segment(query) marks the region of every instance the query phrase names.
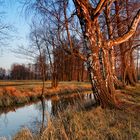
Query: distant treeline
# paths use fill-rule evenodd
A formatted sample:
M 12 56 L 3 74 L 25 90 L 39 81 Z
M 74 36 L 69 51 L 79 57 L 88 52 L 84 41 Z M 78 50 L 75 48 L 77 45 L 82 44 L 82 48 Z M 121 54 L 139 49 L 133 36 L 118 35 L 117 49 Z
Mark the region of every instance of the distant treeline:
M 89 78 L 86 67 L 84 63 L 84 62 L 79 59 L 75 57 L 68 56 L 67 59 L 61 59 L 59 55 L 59 58 L 56 63 L 55 61 L 55 66 L 56 76 L 58 81 L 70 81 L 74 80 L 79 81 L 87 81 Z M 10 70 L 7 70 L 3 68 L 0 68 L 0 79 L 3 80 L 9 79 L 10 80 L 41 80 L 42 77 L 41 70 L 40 62 L 38 61 L 34 64 L 14 64 L 12 65 Z M 52 80 L 52 77 L 50 64 L 47 63 L 45 59 L 44 61 L 45 71 L 45 80 Z

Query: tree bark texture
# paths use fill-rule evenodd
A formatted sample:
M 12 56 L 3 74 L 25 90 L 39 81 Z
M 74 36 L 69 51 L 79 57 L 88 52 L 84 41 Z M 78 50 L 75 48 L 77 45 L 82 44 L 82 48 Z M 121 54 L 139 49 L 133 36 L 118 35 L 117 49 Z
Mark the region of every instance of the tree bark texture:
M 79 19 L 82 31 L 84 38 L 84 48 L 86 53 L 87 61 L 86 61 L 90 77 L 93 93 L 94 91 L 95 98 L 100 105 L 104 108 L 109 107 L 117 107 L 117 103 L 115 97 L 115 82 L 113 74 L 115 69 L 114 64 L 114 58 L 112 48 L 115 45 L 117 45 L 125 41 L 131 37 L 134 32 L 136 28 L 136 24 L 138 24 L 140 17 L 139 11 L 137 14 L 135 18 L 132 23 L 132 25 L 129 31 L 125 34 L 115 39 L 112 38 L 110 25 L 108 27 L 109 33 L 109 38 L 107 42 L 106 42 L 102 36 L 101 29 L 98 23 L 98 17 L 101 13 L 105 7 L 107 5 L 108 1 L 102 0 L 100 0 L 96 8 L 93 8 L 93 7 L 89 1 L 90 0 L 73 0 L 74 4 L 76 8 L 76 12 Z

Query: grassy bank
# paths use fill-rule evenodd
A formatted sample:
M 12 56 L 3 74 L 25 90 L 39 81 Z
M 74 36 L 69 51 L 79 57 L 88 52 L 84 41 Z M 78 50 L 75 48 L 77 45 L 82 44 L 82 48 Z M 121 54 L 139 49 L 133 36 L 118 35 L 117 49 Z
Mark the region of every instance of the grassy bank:
M 79 111 L 69 108 L 65 111 L 64 112 L 59 114 L 57 118 L 50 119 L 48 116 L 48 122 L 47 126 L 41 135 L 31 133 L 29 129 L 24 128 L 14 136 L 13 140 L 68 140 L 139 140 L 140 138 L 140 105 L 140 85 L 136 85 L 138 86 L 135 88 L 131 87 L 127 87 L 126 90 L 119 91 L 118 90 L 116 95 L 119 98 L 122 108 L 121 110 L 109 109 L 104 109 L 104 110 L 99 107 L 95 108 L 93 108 L 90 110 L 83 110 Z
M 41 83 L 40 81 L 2 81 L 4 82 L 0 82 L 0 109 L 2 109 L 6 107 L 17 106 L 21 105 L 35 101 L 37 101 L 40 97 L 42 88 Z M 60 96 L 62 95 L 74 93 L 80 93 L 86 91 L 90 91 L 90 85 L 89 83 L 67 82 L 60 82 L 59 86 L 58 87 L 54 89 L 50 87 L 50 82 L 46 82 L 45 85 L 45 89 L 44 96 L 47 98 L 58 95 Z

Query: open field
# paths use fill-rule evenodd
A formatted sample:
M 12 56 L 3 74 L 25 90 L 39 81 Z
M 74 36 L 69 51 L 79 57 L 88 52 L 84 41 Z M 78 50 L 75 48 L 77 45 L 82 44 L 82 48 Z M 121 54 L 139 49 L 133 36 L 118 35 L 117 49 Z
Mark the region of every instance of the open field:
M 14 86 L 18 88 L 22 87 L 27 88 L 35 87 L 39 85 L 40 87 L 42 85 L 42 81 L 38 80 L 9 80 L 11 81 L 7 80 L 0 80 L 0 87 L 9 86 Z M 87 84 L 85 85 L 90 85 L 90 83 L 88 82 L 80 82 L 74 81 L 66 82 L 68 81 L 64 82 L 59 82 L 59 86 L 69 85 L 73 85 L 73 86 L 77 85 L 78 86 L 83 85 Z M 50 87 L 51 85 L 51 81 L 46 81 L 45 84 L 46 87 Z
M 0 107 L 1 109 L 7 107 L 16 106 L 21 104 L 25 104 L 30 102 L 38 100 L 40 98 L 42 87 L 42 85 L 41 81 L 0 81 Z M 56 95 L 61 95 L 73 93 L 79 93 L 85 91 L 90 91 L 91 89 L 91 87 L 89 83 L 83 82 L 60 82 L 58 87 L 54 89 L 55 88 L 51 88 L 51 83 L 52 82 L 48 81 L 46 82 L 45 83 L 45 91 L 44 93 L 45 97 L 50 97 Z
M 69 108 L 67 108 L 65 112 L 58 114 L 60 115 L 56 117 L 58 118 L 51 119 L 47 116 L 48 122 L 47 128 L 45 128 L 42 134 L 32 134 L 29 129 L 25 128 L 23 129 L 14 136 L 14 140 L 47 140 L 56 140 L 54 139 L 61 140 L 108 140 L 139 140 L 140 138 L 140 85 L 138 85 L 134 88 L 135 87 L 128 87 L 124 90 L 118 90 L 116 94 L 119 100 L 119 102 L 122 107 L 123 108 L 119 110 L 117 109 L 101 109 L 100 107 L 96 107 L 89 110 L 83 110 L 79 111 Z

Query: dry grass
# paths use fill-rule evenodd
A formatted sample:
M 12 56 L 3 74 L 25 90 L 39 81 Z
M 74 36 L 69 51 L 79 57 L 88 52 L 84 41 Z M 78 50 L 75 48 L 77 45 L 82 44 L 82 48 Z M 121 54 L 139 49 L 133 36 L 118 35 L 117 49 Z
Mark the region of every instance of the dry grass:
M 21 132 L 17 133 L 18 134 L 14 136 L 13 140 L 33 140 L 33 137 L 29 129 L 27 128 L 23 128 Z
M 37 86 L 41 86 L 42 85 L 42 81 L 38 80 L 11 80 L 3 81 L 5 80 L 0 80 L 0 87 L 9 86 L 16 86 L 16 88 L 27 88 L 25 89 L 29 88 L 33 88 Z M 66 82 L 68 81 L 62 81 L 64 82 L 59 82 L 59 86 L 67 86 L 68 84 L 70 85 L 79 86 L 90 84 L 87 82 L 82 82 L 72 81 Z M 51 81 L 45 81 L 45 85 L 46 87 L 50 87 L 51 85 Z
M 90 110 L 91 111 L 83 111 L 79 112 L 72 110 L 68 110 L 59 115 L 60 116 L 55 119 L 49 121 L 48 126 L 43 132 L 41 136 L 37 135 L 35 136 L 31 135 L 34 140 L 139 140 L 140 138 L 140 124 L 138 123 L 140 119 L 137 114 L 132 114 L 129 112 L 117 110 L 104 110 L 99 107 L 98 108 Z M 17 135 L 17 137 L 13 140 L 21 140 L 17 138 L 19 134 L 21 138 L 22 136 L 23 130 L 21 130 Z M 28 133 L 31 134 L 31 133 L 28 129 Z M 24 135 L 23 136 L 25 139 Z M 28 136 L 27 139 L 28 140 Z
M 41 83 L 42 82 L 38 82 L 38 85 L 34 84 L 36 82 L 28 81 L 19 81 L 7 82 L 7 81 L 0 84 L 4 84 L 8 86 L 1 86 L 0 91 L 0 107 L 9 107 L 18 105 L 23 104 L 29 103 L 29 102 L 38 100 L 40 97 L 42 88 Z M 48 87 L 48 83 L 50 82 L 46 82 L 45 90 L 44 94 L 46 98 L 51 97 L 57 95 L 61 95 L 74 93 L 78 93 L 86 91 L 90 91 L 91 89 L 91 87 L 89 83 L 69 82 L 61 82 L 57 88 L 52 88 Z M 15 84 L 19 85 L 17 86 L 11 86 Z M 29 85 L 32 83 L 32 86 Z M 22 86 L 20 85 L 23 84 Z
M 139 103 L 140 97 L 140 86 L 139 84 L 136 88 L 128 87 L 127 88 L 127 89 L 122 91 L 122 93 L 121 94 L 119 90 L 117 95 L 121 101 L 123 109 L 122 110 L 108 109 L 101 109 L 100 107 L 94 108 L 90 110 L 83 110 L 79 111 L 69 108 L 63 112 L 59 113 L 58 116 L 50 120 L 48 117 L 48 122 L 47 127 L 43 132 L 41 135 L 37 134 L 36 135 L 32 135 L 32 139 L 37 140 L 140 140 L 140 101 Z M 22 130 L 16 135 L 22 134 L 23 130 Z M 31 133 L 28 129 L 28 133 L 31 134 Z M 15 138 L 14 140 L 19 140 Z

